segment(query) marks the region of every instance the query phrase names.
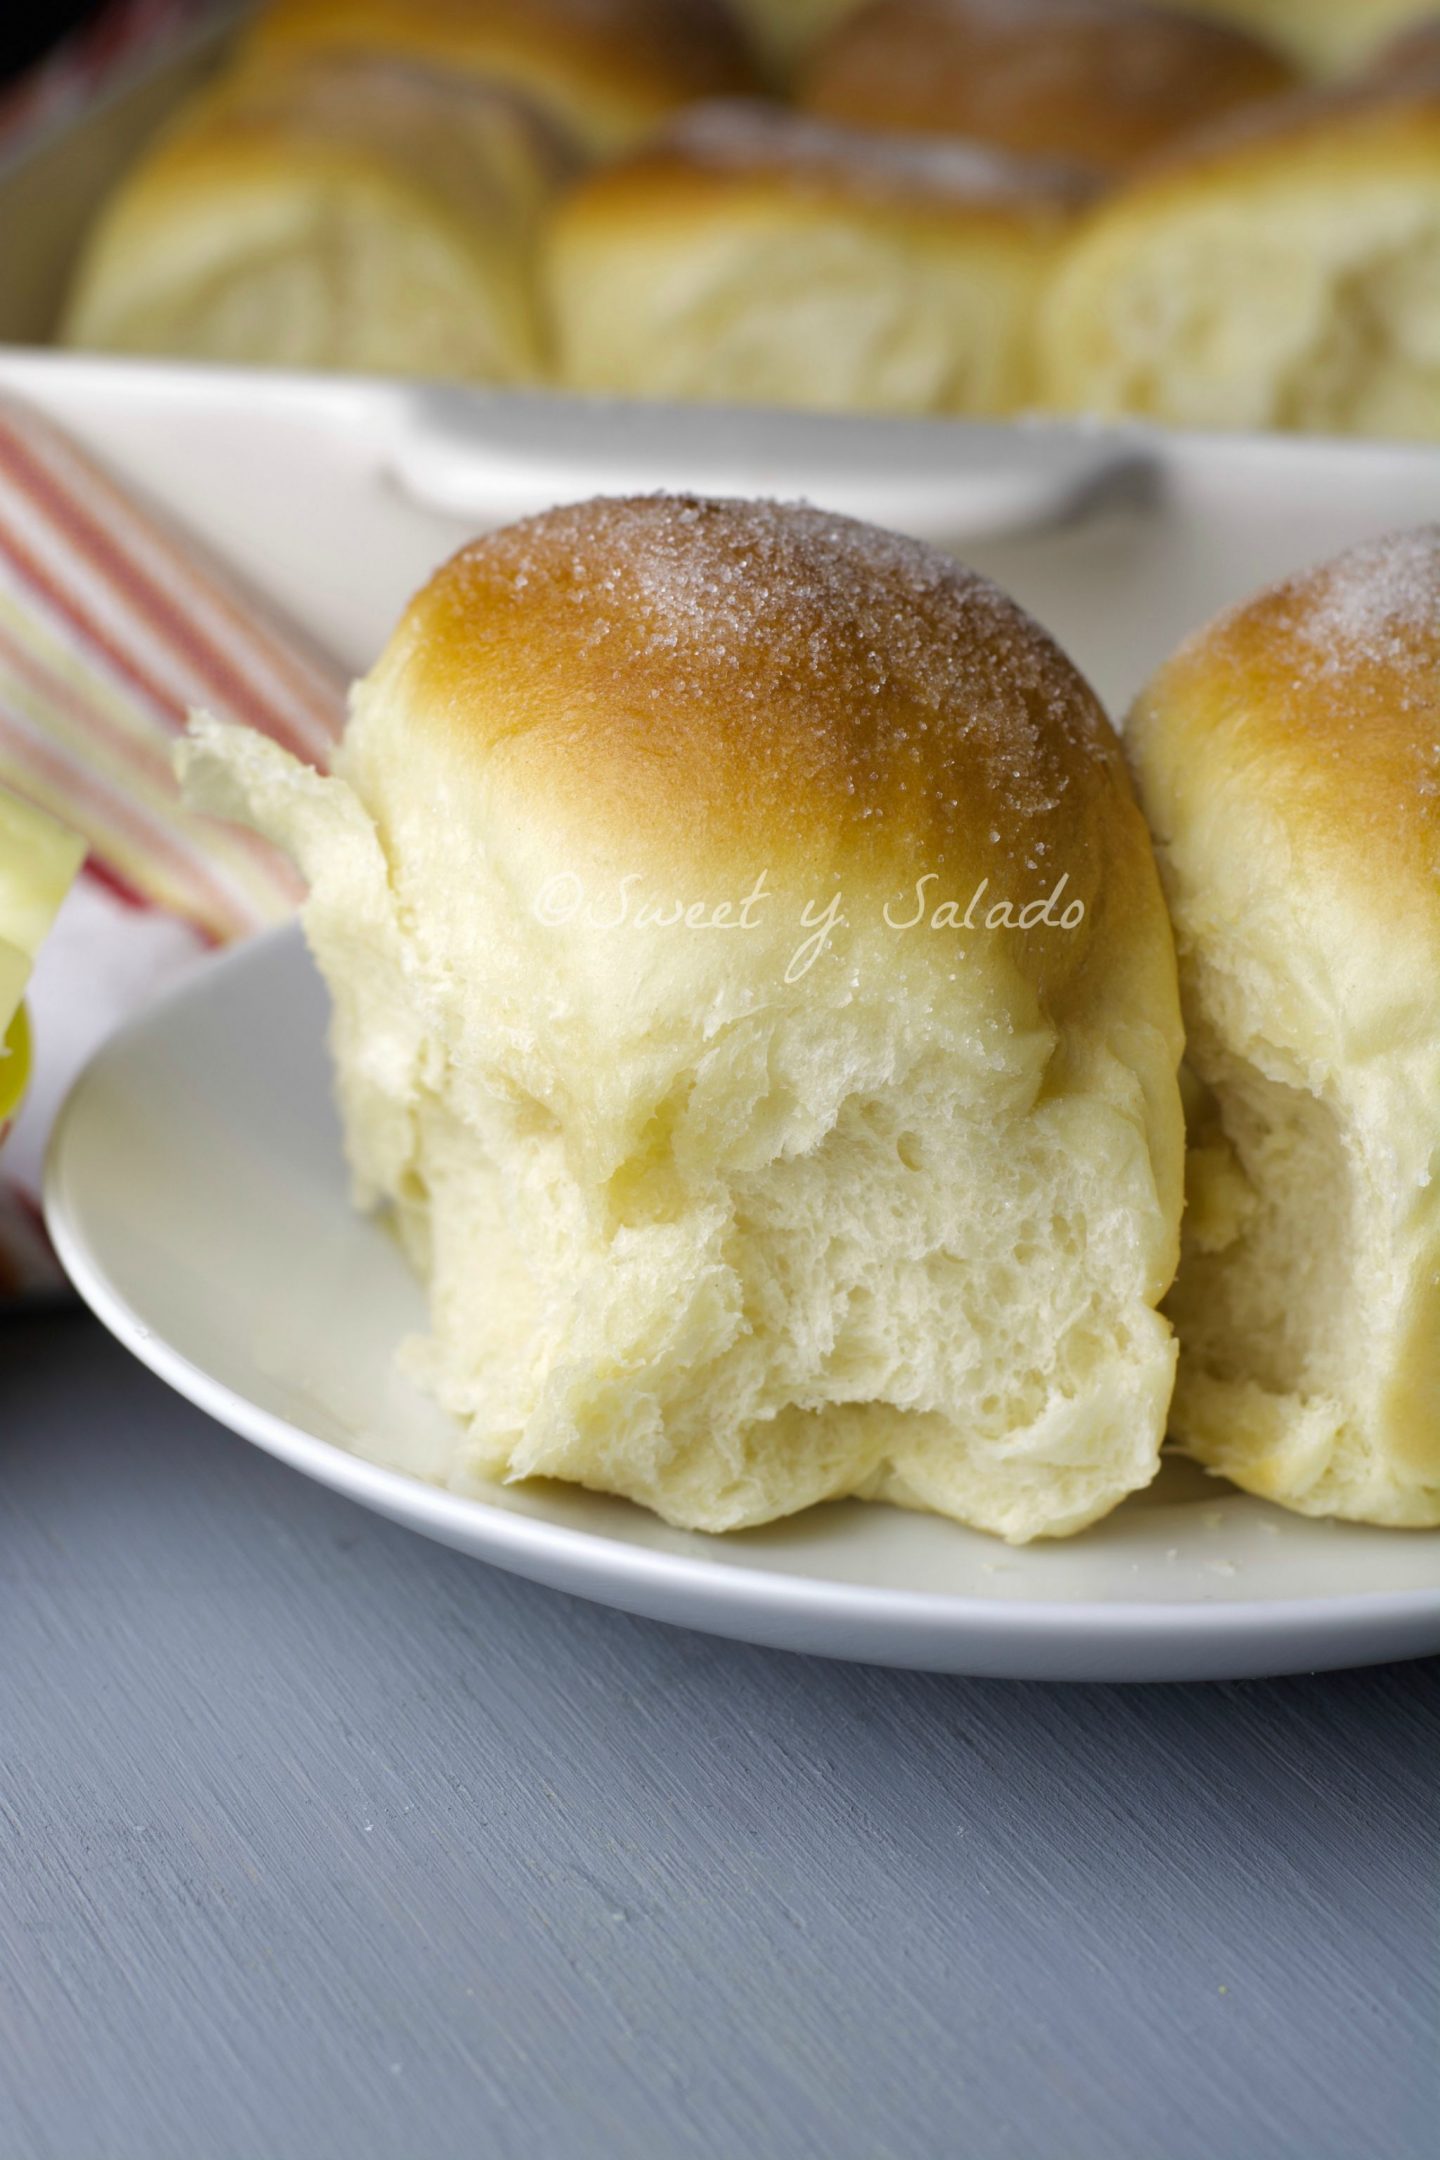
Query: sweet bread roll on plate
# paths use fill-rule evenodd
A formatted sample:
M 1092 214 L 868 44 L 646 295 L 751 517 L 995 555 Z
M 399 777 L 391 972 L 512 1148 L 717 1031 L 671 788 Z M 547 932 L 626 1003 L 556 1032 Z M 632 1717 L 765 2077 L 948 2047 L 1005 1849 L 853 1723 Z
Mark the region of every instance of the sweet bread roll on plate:
M 1190 1066 L 1204 1089 L 1193 1110 L 1184 1255 L 1169 1306 L 1182 1344 L 1172 1428 L 1188 1451 L 1248 1489 L 1302 1511 L 1408 1526 L 1440 1524 L 1440 528 L 1377 541 L 1261 595 L 1189 641 L 1140 698 L 1125 737 L 1154 834 L 1176 927 Z
M 637 1499 L 677 1524 L 729 1530 L 849 1493 L 937 1510 L 1017 1540 L 1074 1532 L 1154 1474 L 1173 1374 L 1173 1341 L 1155 1310 L 1175 1266 L 1183 1150 L 1174 951 L 1149 841 L 1109 722 L 1065 656 L 1001 591 L 929 549 L 812 508 L 649 496 L 562 508 L 473 543 L 420 592 L 355 701 L 333 778 L 302 769 L 264 738 L 199 720 L 185 758 L 191 799 L 251 821 L 292 850 L 310 882 L 307 934 L 331 989 L 341 1105 L 360 1200 L 388 1200 L 429 1286 L 431 1332 L 410 1363 L 465 1427 L 452 1478 L 550 1476 Z
M 1184 426 L 1435 437 L 1440 425 L 1440 82 L 1413 91 L 1302 97 L 1263 122 L 1242 123 L 1173 158 L 1101 205 L 1070 251 L 1047 302 L 1041 339 L 1046 401 L 1062 409 L 1141 414 Z
M 219 361 L 427 375 L 485 382 L 523 381 L 538 372 L 544 354 L 533 267 L 540 210 L 571 164 L 560 138 L 532 108 L 506 94 L 434 70 L 354 58 L 228 79 L 198 100 L 146 155 L 105 209 L 84 253 L 62 326 L 64 342 L 81 347 Z
M 1290 56 L 1309 76 L 1336 77 L 1363 67 L 1397 30 L 1435 11 L 1435 0 L 1153 0 L 1155 4 L 1189 14 L 1204 15 L 1253 32 Z
M 561 381 L 590 392 L 846 410 L 994 415 L 1023 408 L 1036 392 L 1034 331 L 1041 293 L 1089 191 L 1082 175 L 962 145 L 872 135 L 753 103 L 696 108 L 637 154 L 589 176 L 558 208 L 548 230 L 547 281 Z
M 1167 14 L 1133 0 L 872 0 L 812 50 L 800 73 L 800 102 L 813 112 L 859 125 L 990 142 L 1016 154 L 1066 159 L 1106 175 L 1121 174 L 1202 123 L 1291 89 L 1294 73 L 1276 51 L 1231 26 Z
M 757 87 L 745 42 L 722 0 L 270 0 L 250 34 L 246 51 L 257 60 L 361 51 L 449 66 L 524 95 L 591 150 L 611 151 L 643 135 L 675 107 L 706 97 L 744 94 Z

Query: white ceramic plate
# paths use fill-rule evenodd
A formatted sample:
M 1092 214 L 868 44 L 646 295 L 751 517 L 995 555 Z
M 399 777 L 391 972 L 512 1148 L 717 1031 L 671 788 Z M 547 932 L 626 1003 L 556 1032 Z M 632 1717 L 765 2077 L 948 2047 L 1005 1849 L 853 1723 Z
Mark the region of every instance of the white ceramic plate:
M 1294 1519 L 1175 1463 L 1151 1492 L 1068 1543 L 1014 1550 L 932 1518 L 846 1503 L 728 1539 L 674 1531 L 631 1505 L 552 1485 L 449 1491 L 425 1480 L 447 1451 L 447 1420 L 393 1371 L 392 1350 L 423 1318 L 422 1295 L 384 1229 L 350 1211 L 323 1053 L 326 1000 L 296 930 L 284 930 L 212 966 L 109 1042 L 82 1077 L 63 1112 L 50 1152 L 46 1203 L 51 1232 L 80 1291 L 122 1343 L 199 1407 L 303 1472 L 421 1533 L 532 1578 L 636 1612 L 760 1643 L 894 1665 L 1044 1679 L 1198 1679 L 1355 1664 L 1440 1651 L 1440 1538 Z

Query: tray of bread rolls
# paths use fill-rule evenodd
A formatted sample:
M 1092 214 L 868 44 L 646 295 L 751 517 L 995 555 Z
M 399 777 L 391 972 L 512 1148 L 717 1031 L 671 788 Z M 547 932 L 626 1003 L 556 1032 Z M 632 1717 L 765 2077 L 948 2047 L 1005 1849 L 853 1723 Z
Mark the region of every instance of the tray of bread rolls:
M 1136 417 L 1176 427 L 1420 438 L 1440 435 L 1435 263 L 1440 231 L 1440 32 L 1424 0 L 653 0 L 271 0 L 225 9 L 187 45 L 140 64 L 100 102 L 0 157 L 0 339 L 193 366 L 299 367 L 597 398 L 851 414 L 1000 418 L 1036 411 Z
M 170 61 L 0 180 L 69 230 L 13 292 L 0 387 L 29 400 L 314 633 L 359 680 L 329 771 L 199 712 L 179 759 L 191 807 L 277 843 L 309 887 L 301 921 L 215 964 L 108 1042 L 73 1091 L 51 1143 L 46 1219 L 73 1281 L 131 1350 L 212 1416 L 353 1499 L 477 1557 L 641 1614 L 796 1650 L 953 1671 L 1053 1679 L 1221 1679 L 1440 1650 L 1440 447 L 1431 448 L 1429 45 L 1394 6 L 1159 11 L 1116 0 L 719 9 L 282 0 Z

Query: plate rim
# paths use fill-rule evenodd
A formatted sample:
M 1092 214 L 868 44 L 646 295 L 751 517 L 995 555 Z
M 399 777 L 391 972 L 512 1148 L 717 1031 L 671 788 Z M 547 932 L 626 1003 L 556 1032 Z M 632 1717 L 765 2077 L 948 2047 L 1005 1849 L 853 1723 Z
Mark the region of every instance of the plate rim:
M 285 944 L 304 943 L 301 925 L 295 920 L 278 925 L 202 963 L 124 1022 L 92 1054 L 65 1097 L 49 1137 L 44 1164 L 43 1209 L 47 1230 L 71 1283 L 92 1313 L 130 1354 L 202 1413 L 318 1483 L 382 1514 L 447 1542 L 445 1525 L 468 1531 L 459 1549 L 512 1571 L 533 1574 L 524 1561 L 563 1557 L 574 1594 L 603 1595 L 593 1584 L 696 1594 L 733 1612 L 759 1615 L 768 1607 L 808 1621 L 877 1625 L 905 1634 L 937 1629 L 1037 1641 L 1063 1634 L 1072 1645 L 1086 1637 L 1112 1644 L 1129 1636 L 1163 1636 L 1197 1649 L 1261 1633 L 1291 1656 L 1306 1636 L 1352 1625 L 1359 1633 L 1440 1619 L 1440 1586 L 1287 1598 L 1183 1601 L 1002 1598 L 852 1583 L 780 1569 L 733 1566 L 698 1554 L 667 1552 L 511 1510 L 369 1460 L 307 1430 L 215 1378 L 154 1329 L 113 1284 L 91 1246 L 69 1189 L 68 1136 L 109 1063 L 197 995 L 211 995 L 229 973 L 260 966 Z

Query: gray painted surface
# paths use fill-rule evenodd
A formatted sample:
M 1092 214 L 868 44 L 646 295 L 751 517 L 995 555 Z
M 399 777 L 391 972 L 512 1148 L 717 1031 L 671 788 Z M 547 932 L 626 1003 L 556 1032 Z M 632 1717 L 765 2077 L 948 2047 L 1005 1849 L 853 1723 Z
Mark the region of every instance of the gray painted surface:
M 206 1423 L 77 1317 L 0 1324 L 0 1743 L 4 1749 L 0 2160 L 448 2160 L 460 2155 L 902 2160 L 1434 2160 L 1440 2116 L 1440 1664 L 1219 1688 L 1063 1689 L 897 1675 L 750 1650 L 632 1620 L 505 1577 L 366 1516 Z

